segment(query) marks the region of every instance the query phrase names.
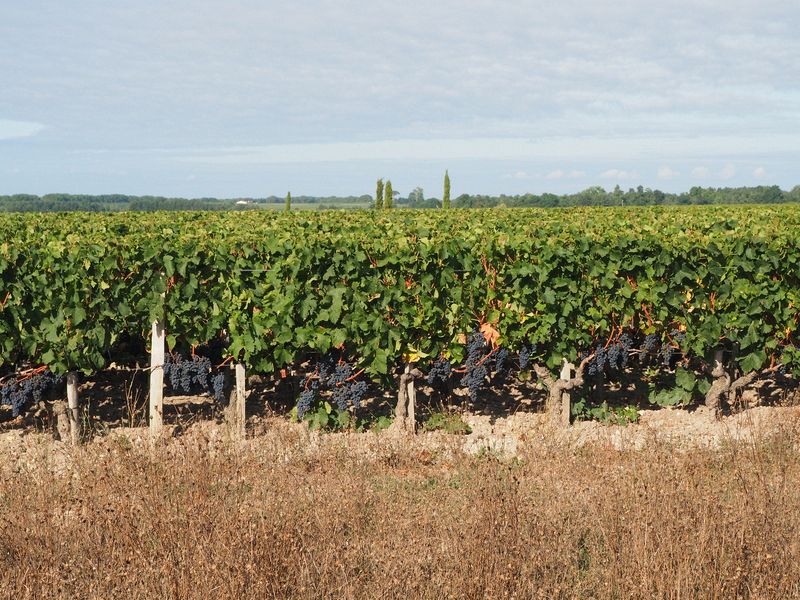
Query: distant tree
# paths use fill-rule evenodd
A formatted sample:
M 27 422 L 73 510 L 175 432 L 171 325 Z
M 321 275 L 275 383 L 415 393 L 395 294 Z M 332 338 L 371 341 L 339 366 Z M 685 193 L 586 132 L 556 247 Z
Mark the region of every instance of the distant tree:
M 625 202 L 624 193 L 618 183 L 614 189 L 612 193 L 614 200 L 614 204 L 620 204 L 624 206 Z
M 452 208 L 482 208 L 504 204 L 509 207 L 554 207 L 623 205 L 628 206 L 650 205 L 739 204 L 800 202 L 800 184 L 785 192 L 777 184 L 772 186 L 709 188 L 697 187 L 678 193 L 669 193 L 640 186 L 623 191 L 619 186 L 608 192 L 598 185 L 573 194 L 557 195 L 548 193 L 511 196 L 502 195 L 498 196 L 464 194 L 452 199 Z M 359 196 L 269 196 L 265 198 L 233 198 L 227 199 L 205 198 L 170 198 L 158 196 L 96 195 L 74 195 L 62 193 L 52 193 L 44 196 L 21 194 L 0 196 L 0 212 L 124 211 L 185 210 L 250 210 L 264 204 L 277 207 L 291 197 L 291 204 L 321 208 L 346 208 L 372 206 L 373 196 L 366 194 Z M 444 199 L 428 198 L 413 204 L 416 208 L 445 207 Z M 383 207 L 386 189 L 382 178 L 376 190 L 375 207 Z M 390 189 L 388 206 L 405 205 L 407 200 L 398 198 L 399 194 Z M 410 203 L 424 195 L 419 187 L 409 195 Z
M 442 202 L 442 209 L 449 209 L 451 204 L 450 199 L 450 180 L 448 171 L 446 170 L 444 178 L 444 190 Z
M 384 188 L 383 207 L 387 209 L 391 209 L 393 205 L 393 194 L 391 181 L 387 180 Z
M 285 202 L 285 208 L 286 212 L 291 210 L 291 193 L 287 191 L 287 194 Z
M 560 205 L 560 197 L 551 193 L 542 194 L 539 206 L 546 207 L 556 207 Z
M 384 183 L 382 178 L 377 180 L 375 200 L 375 208 L 379 209 L 383 208 L 383 201 Z
M 419 207 L 425 200 L 423 188 L 418 186 L 409 194 L 408 198 L 408 202 L 411 207 Z

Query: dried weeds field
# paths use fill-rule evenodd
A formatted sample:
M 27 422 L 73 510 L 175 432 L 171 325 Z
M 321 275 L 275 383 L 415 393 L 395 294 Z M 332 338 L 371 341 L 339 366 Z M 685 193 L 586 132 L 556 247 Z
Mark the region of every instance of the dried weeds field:
M 241 446 L 226 445 L 213 423 L 199 424 L 151 449 L 142 430 L 121 429 L 74 450 L 41 434 L 6 433 L 0 443 L 4 458 L 0 471 L 0 598 L 800 598 L 800 439 L 795 424 L 758 436 L 732 438 L 713 447 L 679 448 L 661 441 L 621 452 L 608 443 L 528 443 L 513 457 L 464 453 L 456 436 L 396 437 L 371 433 L 311 436 L 302 428 L 276 418 Z

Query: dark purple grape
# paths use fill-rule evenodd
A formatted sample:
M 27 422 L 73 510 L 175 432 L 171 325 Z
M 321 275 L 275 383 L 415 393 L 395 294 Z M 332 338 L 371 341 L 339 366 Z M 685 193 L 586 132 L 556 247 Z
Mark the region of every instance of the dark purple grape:
M 428 384 L 434 387 L 441 388 L 446 387 L 452 372 L 452 368 L 451 364 L 448 360 L 440 358 L 433 363 L 427 375 L 427 380 Z
M 528 345 L 523 345 L 520 349 L 518 355 L 518 362 L 520 370 L 523 371 L 527 370 L 530 365 L 530 361 L 532 353 L 532 349 L 527 346 Z M 533 350 L 535 352 L 535 345 Z
M 642 348 L 644 349 L 646 353 L 650 353 L 654 352 L 659 342 L 659 337 L 655 334 L 652 333 L 645 336 Z

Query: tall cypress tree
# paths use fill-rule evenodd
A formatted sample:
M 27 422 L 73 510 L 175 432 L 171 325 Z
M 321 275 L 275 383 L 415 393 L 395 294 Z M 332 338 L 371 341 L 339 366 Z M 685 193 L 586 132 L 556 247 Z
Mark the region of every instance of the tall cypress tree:
M 387 179 L 384 189 L 384 199 L 383 204 L 384 208 L 391 209 L 393 204 L 393 193 L 391 181 Z
M 286 212 L 291 210 L 291 193 L 287 191 L 287 194 L 285 202 L 285 208 Z
M 384 183 L 382 178 L 377 180 L 375 200 L 375 208 L 379 209 L 383 208 L 383 197 Z
M 444 178 L 444 190 L 442 202 L 442 209 L 450 209 L 450 180 L 448 171 L 446 170 Z

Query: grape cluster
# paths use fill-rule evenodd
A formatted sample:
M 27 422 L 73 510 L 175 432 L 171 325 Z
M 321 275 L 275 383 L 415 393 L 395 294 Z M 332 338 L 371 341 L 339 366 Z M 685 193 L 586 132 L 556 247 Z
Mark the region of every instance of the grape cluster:
M 646 335 L 643 343 L 642 348 L 646 353 L 653 353 L 658 345 L 659 339 L 656 334 L 651 333 Z
M 311 408 L 317 396 L 319 385 L 319 381 L 313 380 L 310 385 L 301 392 L 297 405 L 297 416 L 301 421 L 304 416 Z
M 505 348 L 499 348 L 494 355 L 494 370 L 497 374 L 502 375 L 506 374 L 508 366 L 509 351 Z
M 342 385 L 338 386 L 333 389 L 333 399 L 339 410 L 345 411 L 351 403 L 356 409 L 360 408 L 364 396 L 367 390 L 367 384 L 363 381 L 357 382 L 349 382 Z
M 518 362 L 520 370 L 523 371 L 527 370 L 530 365 L 531 354 L 535 351 L 535 346 L 531 348 L 524 344 L 520 349 L 518 355 Z
M 608 359 L 606 349 L 601 345 L 599 345 L 595 348 L 594 355 L 585 367 L 588 376 L 600 376 L 605 370 Z
M 660 354 L 661 359 L 664 367 L 669 367 L 671 363 L 673 351 L 673 347 L 668 343 L 663 343 L 661 347 Z
M 187 394 L 199 391 L 207 392 L 219 402 L 224 401 L 224 373 L 220 372 L 214 373 L 212 364 L 209 358 L 197 355 L 193 355 L 190 359 L 185 359 L 178 355 L 168 357 L 163 366 L 164 376 L 173 392 L 181 392 Z
M 476 330 L 470 336 L 467 343 L 467 354 L 464 367 L 465 372 L 461 380 L 461 385 L 468 388 L 470 397 L 473 402 L 477 401 L 481 389 L 485 384 L 488 376 L 488 372 L 485 364 L 481 362 L 485 353 L 486 342 L 482 334 Z
M 433 387 L 441 389 L 446 387 L 452 372 L 452 366 L 449 360 L 443 358 L 439 358 L 432 365 L 427 375 L 427 383 Z
M 468 387 L 470 397 L 473 402 L 477 402 L 480 391 L 485 384 L 488 373 L 486 367 L 483 365 L 477 365 L 465 373 L 460 383 Z
M 606 366 L 612 370 L 622 371 L 626 368 L 632 345 L 632 339 L 626 332 L 614 343 L 609 346 L 606 353 Z
M 305 389 L 300 393 L 300 398 L 297 402 L 297 418 L 302 419 L 305 414 L 311 409 L 317 397 L 317 393 L 319 389 L 319 381 L 315 380 Z
M 670 332 L 670 336 L 676 343 L 680 344 L 684 342 L 686 335 L 684 331 L 678 330 L 673 330 Z
M 49 391 L 63 384 L 64 376 L 56 376 L 48 370 L 20 381 L 13 380 L 0 387 L 0 404 L 11 405 L 13 418 L 20 414 L 22 408 L 31 403 L 35 404 L 41 401 Z
M 220 372 L 211 376 L 211 391 L 216 402 L 223 402 L 225 398 L 224 397 L 224 386 L 225 378 L 224 373 Z
M 332 372 L 336 369 L 339 361 L 334 355 L 330 353 L 321 358 L 317 365 L 317 370 L 320 380 L 326 381 Z
M 609 371 L 621 372 L 627 368 L 630 356 L 637 353 L 635 339 L 630 333 L 623 333 L 617 340 L 606 347 L 599 345 L 595 348 L 595 355 L 586 367 L 586 375 L 593 376 Z M 669 332 L 668 340 L 662 341 L 659 335 L 652 333 L 645 335 L 641 343 L 639 354 L 642 358 L 649 355 L 654 355 L 658 357 L 664 367 L 671 367 L 677 347 L 685 341 L 686 333 L 676 329 Z M 579 361 L 584 360 L 590 353 L 584 352 L 579 357 Z
M 331 388 L 345 384 L 352 375 L 353 371 L 351 366 L 345 363 L 338 363 L 329 377 L 325 379 L 326 384 Z
M 367 383 L 363 381 L 354 381 L 354 370 L 352 366 L 338 359 L 332 354 L 327 354 L 318 361 L 315 370 L 316 377 L 307 379 L 307 383 L 298 400 L 297 407 L 297 417 L 302 420 L 303 416 L 308 412 L 319 399 L 322 391 L 326 390 L 330 391 L 332 400 L 339 410 L 344 411 L 351 405 L 357 409 L 359 409 L 367 391 Z

